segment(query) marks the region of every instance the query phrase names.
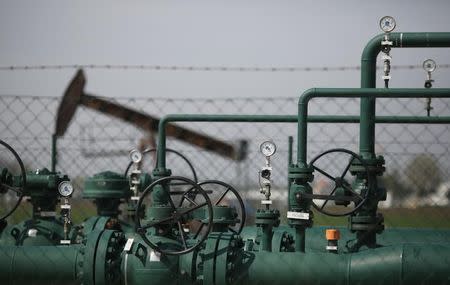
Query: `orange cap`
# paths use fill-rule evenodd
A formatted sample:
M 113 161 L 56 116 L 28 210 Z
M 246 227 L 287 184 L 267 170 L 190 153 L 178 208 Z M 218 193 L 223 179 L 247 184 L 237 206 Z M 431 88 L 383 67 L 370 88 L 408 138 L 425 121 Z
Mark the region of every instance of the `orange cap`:
M 326 239 L 329 240 L 339 240 L 340 238 L 340 231 L 336 229 L 327 229 L 326 232 Z

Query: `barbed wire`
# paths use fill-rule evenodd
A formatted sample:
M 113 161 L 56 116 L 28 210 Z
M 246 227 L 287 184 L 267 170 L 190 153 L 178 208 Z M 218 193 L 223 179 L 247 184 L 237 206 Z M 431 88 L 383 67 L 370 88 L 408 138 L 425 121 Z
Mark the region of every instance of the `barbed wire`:
M 152 65 L 123 65 L 101 64 L 74 64 L 72 65 L 22 65 L 0 66 L 0 71 L 47 70 L 84 69 L 135 70 L 169 71 L 195 71 L 218 72 L 309 72 L 346 71 L 359 71 L 361 67 L 359 66 L 337 66 L 307 67 L 302 67 L 290 66 L 285 67 L 267 66 L 258 67 L 242 66 L 202 66 Z M 422 69 L 422 65 L 393 65 L 390 69 Z M 440 69 L 446 69 L 450 68 L 450 64 L 442 64 L 437 66 Z M 380 70 L 382 67 L 378 67 Z

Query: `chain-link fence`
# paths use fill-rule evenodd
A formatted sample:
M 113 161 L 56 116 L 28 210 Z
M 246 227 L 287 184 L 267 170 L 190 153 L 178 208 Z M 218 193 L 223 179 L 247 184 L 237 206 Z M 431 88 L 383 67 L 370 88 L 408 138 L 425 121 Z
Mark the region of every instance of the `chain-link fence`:
M 376 145 L 377 153 L 384 156 L 386 163 L 386 171 L 382 180 L 388 191 L 387 200 L 380 204 L 388 226 L 450 227 L 450 223 L 447 218 L 450 213 L 450 155 L 449 150 L 450 126 L 442 124 L 378 124 L 376 128 Z M 285 208 L 287 193 L 288 137 L 294 136 L 294 156 L 295 161 L 297 127 L 296 123 L 177 123 L 189 129 L 199 131 L 229 143 L 238 145 L 239 141 L 244 140 L 249 144 L 246 159 L 239 161 L 230 160 L 214 153 L 173 139 L 168 139 L 167 146 L 182 153 L 192 162 L 199 180 L 218 179 L 234 185 L 248 201 L 260 200 L 258 180 L 258 172 L 265 163 L 264 157 L 259 152 L 259 144 L 266 140 L 273 140 L 278 146 L 276 154 L 271 160 L 273 168 L 273 197 L 276 207 Z M 149 134 L 138 127 L 79 105 L 64 137 L 58 139 L 56 170 L 69 175 L 74 184 L 80 198 L 85 178 L 106 170 L 123 173 L 129 162 L 129 151 L 142 145 L 151 146 Z M 51 161 L 52 137 L 55 127 L 56 112 L 60 99 L 54 97 L 0 96 L 0 122 L 1 138 L 14 147 L 23 160 L 27 170 L 46 167 L 50 168 Z M 115 102 L 158 117 L 168 114 L 224 114 L 297 115 L 297 98 L 281 98 L 164 99 L 160 98 L 106 98 Z M 359 124 L 340 124 L 311 123 L 308 127 L 308 160 L 330 148 L 344 148 L 357 152 L 359 139 Z M 359 99 L 313 99 L 309 105 L 309 115 L 359 115 Z M 378 99 L 377 104 L 377 115 L 426 116 L 423 99 Z M 186 163 L 178 157 L 168 154 L 167 165 L 174 174 L 192 177 L 192 173 Z M 431 116 L 444 116 L 450 113 L 450 100 L 433 98 Z M 79 209 L 81 219 L 93 213 L 94 209 L 90 201 L 75 201 L 74 216 Z M 345 223 L 345 221 L 316 215 L 318 223 Z M 347 162 L 330 158 L 330 168 L 336 167 Z M 23 204 L 17 212 L 25 215 L 29 214 L 29 209 Z M 247 210 L 251 213 L 256 205 L 249 202 Z M 145 170 L 151 172 L 151 165 Z

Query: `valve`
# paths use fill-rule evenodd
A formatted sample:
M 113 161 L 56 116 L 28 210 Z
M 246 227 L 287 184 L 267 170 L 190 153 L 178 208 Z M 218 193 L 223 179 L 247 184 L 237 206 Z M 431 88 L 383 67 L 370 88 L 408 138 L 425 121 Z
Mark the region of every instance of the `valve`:
M 379 23 L 381 30 L 385 33 L 384 38 L 381 42 L 381 52 L 383 53 L 382 58 L 384 67 L 383 68 L 384 76 L 383 74 L 382 78 L 385 84 L 385 88 L 388 88 L 389 84 L 389 81 L 391 78 L 390 74 L 392 57 L 390 56 L 390 52 L 393 42 L 389 38 L 389 33 L 393 31 L 396 26 L 396 22 L 394 18 L 390 16 L 385 16 L 380 19 Z
M 0 221 L 4 220 L 14 212 L 20 204 L 24 195 L 24 191 L 26 184 L 26 174 L 23 162 L 15 150 L 8 144 L 2 140 L 0 140 L 0 144 L 7 148 L 9 152 L 11 152 L 17 161 L 19 165 L 21 174 L 19 177 L 19 181 L 14 181 L 13 175 L 5 168 L 3 168 L 1 173 L 0 180 L 0 194 L 3 194 L 9 191 L 15 192 L 17 195 L 17 199 L 15 203 L 10 209 L 5 211 L 0 214 Z
M 273 202 L 270 200 L 271 192 L 271 180 L 272 168 L 270 164 L 270 157 L 274 155 L 276 151 L 276 145 L 271 141 L 264 141 L 260 146 L 260 152 L 265 156 L 266 162 L 264 167 L 262 167 L 259 173 L 259 177 L 260 193 L 264 195 L 265 199 L 261 201 L 261 204 L 265 205 L 268 210 Z
M 58 186 L 58 191 L 63 200 L 63 202 L 61 205 L 61 216 L 63 220 L 64 239 L 60 241 L 60 243 L 66 245 L 70 245 L 71 241 L 69 237 L 70 228 L 72 224 L 71 215 L 71 206 L 69 202 L 69 198 L 72 196 L 74 189 L 72 184 L 68 181 L 62 181 Z
M 328 194 L 317 194 L 297 193 L 295 198 L 299 201 L 306 200 L 310 200 L 315 209 L 324 214 L 331 216 L 345 216 L 350 215 L 357 211 L 367 200 L 369 196 L 369 191 L 371 183 L 368 165 L 359 155 L 349 150 L 337 148 L 338 149 L 331 149 L 320 154 L 310 161 L 310 167 L 322 175 L 333 183 L 331 190 Z M 329 171 L 322 169 L 322 165 L 327 166 L 332 165 L 329 161 L 321 164 L 319 163 L 320 159 L 326 155 L 333 154 L 340 154 L 343 153 L 350 157 L 349 162 L 341 173 L 337 176 L 330 174 Z M 362 169 L 366 180 L 363 187 L 360 185 L 351 185 L 346 177 L 353 164 Z M 327 205 L 330 200 L 335 201 L 335 205 L 347 207 L 351 203 L 353 203 L 353 207 L 348 210 L 337 211 L 335 210 L 327 209 Z M 313 199 L 324 200 L 320 206 Z M 361 189 L 360 193 L 353 188 Z
M 191 252 L 200 246 L 206 239 L 213 225 L 213 212 L 211 202 L 206 192 L 196 183 L 188 178 L 177 176 L 168 176 L 156 180 L 145 189 L 137 204 L 137 208 L 140 209 L 144 202 L 148 203 L 147 195 L 151 194 L 151 205 L 148 205 L 148 210 L 145 220 L 139 215 L 136 215 L 135 222 L 135 227 L 136 231 L 147 244 L 153 249 L 161 254 L 172 255 L 179 255 Z M 182 193 L 178 191 L 171 193 L 170 188 L 174 181 L 179 185 L 182 183 L 190 188 Z M 202 201 L 193 201 L 190 197 L 203 197 Z M 199 222 L 201 224 L 194 230 L 195 234 L 191 234 L 190 228 L 198 225 Z M 181 198 L 177 204 L 173 196 L 179 196 L 181 193 Z M 154 228 L 154 234 L 146 232 L 149 228 Z M 146 224 L 141 224 L 143 220 Z M 167 242 L 168 238 L 172 242 Z
M 206 180 L 197 184 L 208 193 L 214 208 L 214 218 L 218 220 L 214 222 L 216 224 L 221 223 L 226 225 L 228 230 L 235 234 L 239 235 L 242 231 L 246 221 L 246 213 L 244 204 L 242 199 L 237 190 L 231 185 L 221 181 L 217 180 Z M 224 210 L 226 207 L 231 209 L 234 216 L 228 219 L 225 215 L 221 216 L 216 212 L 225 212 L 223 211 L 217 211 L 220 209 Z M 236 201 L 239 205 L 239 211 L 237 211 L 233 208 L 230 207 L 235 205 Z
M 424 87 L 428 89 L 432 87 L 432 82 L 434 82 L 435 81 L 431 79 L 431 73 L 435 71 L 436 67 L 436 63 L 435 61 L 431 59 L 428 59 L 423 62 L 423 67 L 426 72 L 427 72 L 427 76 L 425 82 Z M 425 105 L 425 110 L 427 111 L 427 115 L 429 118 L 432 109 L 434 108 L 431 105 L 431 98 L 426 98 Z
M 142 173 L 142 166 L 143 162 L 142 160 L 144 155 L 154 154 L 158 150 L 155 148 L 148 148 L 141 152 L 137 150 L 131 150 L 130 155 L 131 160 L 127 166 L 125 173 L 126 178 L 130 172 L 130 189 L 132 193 L 131 200 L 128 207 L 128 214 L 130 218 L 134 219 L 137 211 L 136 205 L 139 198 L 139 192 L 141 192 L 151 183 L 153 179 L 150 175 L 146 173 Z M 176 156 L 180 157 L 188 166 L 192 174 L 192 178 L 195 183 L 198 183 L 197 175 L 192 163 L 190 162 L 188 158 L 181 153 L 172 149 L 166 148 L 166 153 L 172 153 Z M 181 187 L 187 184 L 179 181 L 177 182 L 171 182 L 171 186 L 179 186 Z M 157 165 L 156 164 L 151 166 L 154 167 Z M 172 193 L 176 191 L 173 189 Z M 140 212 L 143 209 L 139 209 Z

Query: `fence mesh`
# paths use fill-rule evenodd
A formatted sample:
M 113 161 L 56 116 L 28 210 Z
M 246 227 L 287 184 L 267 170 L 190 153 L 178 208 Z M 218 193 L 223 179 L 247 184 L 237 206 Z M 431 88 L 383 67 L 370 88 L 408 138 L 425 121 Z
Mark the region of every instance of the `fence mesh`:
M 450 221 L 446 218 L 450 213 L 449 201 L 450 197 L 450 155 L 449 150 L 450 130 L 448 125 L 402 124 L 376 124 L 376 149 L 378 154 L 383 155 L 386 161 L 386 171 L 382 180 L 388 191 L 387 201 L 380 203 L 388 227 L 404 226 L 442 228 L 450 228 Z M 248 154 L 245 160 L 237 162 L 173 139 L 168 139 L 167 146 L 184 154 L 193 164 L 199 180 L 218 179 L 234 185 L 247 201 L 259 200 L 258 172 L 264 164 L 264 158 L 259 152 L 259 144 L 266 140 L 273 140 L 278 146 L 276 154 L 271 160 L 273 168 L 273 197 L 276 206 L 284 209 L 287 193 L 288 137 L 293 135 L 295 159 L 297 123 L 182 123 L 178 124 L 236 145 L 242 140 L 248 141 Z M 57 170 L 69 175 L 76 188 L 73 213 L 78 222 L 95 212 L 91 202 L 80 199 L 86 177 L 107 170 L 123 173 L 129 162 L 128 152 L 148 140 L 149 135 L 138 127 L 79 105 L 65 135 L 58 140 Z M 0 122 L 1 138 L 16 149 L 28 170 L 46 167 L 50 169 L 51 155 L 51 139 L 54 132 L 56 112 L 61 99 L 53 97 L 9 96 L 0 96 Z M 297 115 L 297 98 L 275 98 L 171 99 L 157 98 L 105 98 L 158 117 L 168 114 L 224 114 Z M 344 148 L 357 152 L 359 139 L 359 124 L 338 124 L 310 123 L 308 127 L 308 160 L 330 148 Z M 377 104 L 377 115 L 390 116 L 426 116 L 423 99 L 378 99 Z M 310 102 L 309 115 L 359 115 L 359 99 L 315 99 Z M 192 177 L 192 173 L 183 160 L 169 154 L 167 164 L 174 174 Z M 431 116 L 444 116 L 450 113 L 450 100 L 433 98 Z M 30 214 L 30 208 L 24 201 L 12 218 L 17 221 Z M 316 215 L 316 223 L 343 224 L 345 220 Z M 333 168 L 346 163 L 330 157 L 329 167 Z M 14 162 L 4 162 L 10 159 L 2 149 L 2 162 L 14 169 Z M 248 202 L 249 215 L 256 207 L 254 202 Z

